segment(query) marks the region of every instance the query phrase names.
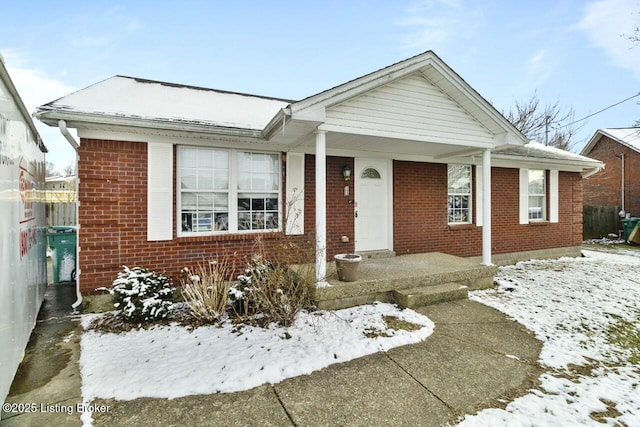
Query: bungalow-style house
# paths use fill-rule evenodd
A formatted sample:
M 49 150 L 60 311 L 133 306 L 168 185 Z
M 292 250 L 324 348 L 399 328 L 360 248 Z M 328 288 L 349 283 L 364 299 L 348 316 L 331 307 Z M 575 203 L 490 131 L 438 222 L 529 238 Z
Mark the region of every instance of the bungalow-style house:
M 84 294 L 111 283 L 123 264 L 142 265 L 176 276 L 183 267 L 227 253 L 249 256 L 257 235 L 267 244 L 280 233 L 314 236 L 316 243 L 316 279 L 319 285 L 325 281 L 326 261 L 341 253 L 384 251 L 399 255 L 437 251 L 464 257 L 481 256 L 483 264 L 492 264 L 492 256 L 535 254 L 578 255 L 582 237 L 582 178 L 600 168 L 600 162 L 531 142 L 433 52 L 428 51 L 298 101 L 244 94 L 121 76 L 116 76 L 39 107 L 35 117 L 52 126 L 59 126 L 69 139 L 67 128 L 78 129 L 79 250 L 80 289 Z M 282 224 L 287 204 L 292 204 L 299 214 Z
M 621 229 L 619 218 L 623 218 L 628 214 L 633 217 L 640 217 L 640 128 L 636 127 L 628 128 L 614 128 L 598 129 L 581 152 L 581 154 L 601 161 L 606 164 L 606 169 L 590 177 L 584 181 L 584 201 L 585 211 L 587 215 L 591 214 L 589 207 L 593 212 L 595 223 L 591 234 L 584 237 L 600 237 L 605 236 L 609 233 L 615 233 Z M 607 217 L 601 217 L 604 212 Z

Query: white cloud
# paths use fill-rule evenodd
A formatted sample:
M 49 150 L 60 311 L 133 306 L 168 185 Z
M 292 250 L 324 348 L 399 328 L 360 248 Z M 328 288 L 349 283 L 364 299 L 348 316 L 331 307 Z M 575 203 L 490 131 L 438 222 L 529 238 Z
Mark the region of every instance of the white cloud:
M 442 0 L 430 1 L 413 1 L 406 9 L 404 18 L 396 22 L 396 25 L 408 28 L 408 32 L 403 39 L 404 47 L 408 50 L 418 50 L 437 49 L 443 44 L 461 36 L 468 35 L 472 28 L 479 24 L 482 20 L 472 9 L 462 7 L 458 0 Z
M 553 65 L 548 53 L 549 53 L 547 49 L 541 49 L 528 58 L 526 65 L 526 74 L 529 80 L 534 82 L 534 86 L 538 86 L 552 74 Z
M 630 70 L 634 73 L 636 79 L 640 80 L 640 46 L 635 46 L 627 37 L 633 35 L 636 28 L 640 26 L 640 1 L 634 0 L 600 0 L 589 4 L 585 9 L 583 17 L 575 28 L 584 31 L 587 35 L 593 47 L 604 49 L 612 64 L 618 67 Z
M 75 89 L 61 82 L 41 71 L 34 68 L 29 68 L 23 56 L 18 52 L 9 50 L 3 53 L 6 67 L 23 101 L 29 112 L 33 112 L 36 107 L 45 103 L 49 102 L 74 91 Z
M 30 113 L 34 112 L 36 107 L 54 100 L 74 91 L 74 88 L 63 83 L 35 68 L 29 68 L 27 60 L 20 52 L 10 50 L 3 52 L 6 68 L 25 106 Z M 61 170 L 71 162 L 75 161 L 75 154 L 67 142 L 56 128 L 48 127 L 34 118 L 35 125 L 45 145 L 49 151 L 46 156 L 47 161 L 54 163 L 56 169 Z

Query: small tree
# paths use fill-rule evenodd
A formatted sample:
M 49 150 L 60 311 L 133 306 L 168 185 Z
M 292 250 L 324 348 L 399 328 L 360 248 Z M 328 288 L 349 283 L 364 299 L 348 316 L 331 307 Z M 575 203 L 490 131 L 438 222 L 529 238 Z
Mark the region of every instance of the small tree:
M 553 104 L 548 104 L 542 107 L 536 92 L 535 92 L 529 100 L 524 102 L 516 101 L 514 108 L 503 114 L 514 126 L 528 138 L 554 147 L 566 150 L 572 149 L 575 143 L 572 139 L 580 128 L 572 126 L 575 116 L 574 108 L 561 108 L 558 101 Z

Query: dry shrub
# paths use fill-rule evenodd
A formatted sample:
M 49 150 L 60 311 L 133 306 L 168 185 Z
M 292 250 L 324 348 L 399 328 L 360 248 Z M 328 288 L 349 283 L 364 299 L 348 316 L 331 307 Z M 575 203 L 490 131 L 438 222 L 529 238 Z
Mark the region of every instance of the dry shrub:
M 290 236 L 283 233 L 272 242 L 267 250 L 262 239 L 258 238 L 254 246 L 254 256 L 243 274 L 238 276 L 239 282 L 231 291 L 231 298 L 234 303 L 233 308 L 243 321 L 253 321 L 260 324 L 268 324 L 274 322 L 286 327 L 291 325 L 299 311 L 311 307 L 311 301 L 309 289 L 313 282 L 313 269 L 315 257 L 315 244 L 302 236 Z
M 220 321 L 226 313 L 229 295 L 229 291 L 232 285 L 234 268 L 230 263 L 228 257 L 224 256 L 220 261 L 202 262 L 195 267 L 192 271 L 187 268 L 184 268 L 181 281 L 182 285 L 182 294 L 191 311 L 192 315 L 203 322 L 212 323 Z

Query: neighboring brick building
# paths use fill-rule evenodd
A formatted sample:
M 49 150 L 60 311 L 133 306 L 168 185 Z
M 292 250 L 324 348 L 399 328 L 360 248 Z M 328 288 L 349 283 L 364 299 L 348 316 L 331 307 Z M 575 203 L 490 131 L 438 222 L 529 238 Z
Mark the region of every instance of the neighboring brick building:
M 640 217 L 640 128 L 610 128 L 597 130 L 580 154 L 602 161 L 605 165 L 605 169 L 584 180 L 584 197 L 585 215 L 593 215 L 594 226 L 592 231 L 585 228 L 586 238 L 605 236 L 609 233 L 616 233 L 621 229 L 619 218 L 628 214 L 633 217 Z M 607 217 L 596 217 L 603 214 Z
M 229 253 L 249 258 L 259 235 L 268 249 L 283 234 L 314 238 L 317 243 L 317 266 L 335 254 L 349 252 L 391 251 L 397 254 L 438 251 L 461 256 L 483 256 L 483 263 L 490 263 L 492 254 L 512 254 L 559 248 L 576 255 L 582 238 L 582 175 L 598 169 L 600 162 L 530 142 L 433 52 L 427 52 L 304 99 L 293 101 L 116 76 L 40 107 L 35 115 L 48 125 L 77 128 L 80 141 L 78 152 L 81 291 L 87 293 L 110 284 L 122 265 L 143 265 L 176 276 L 181 268 Z M 284 225 L 283 216 L 289 204 L 299 213 Z M 323 280 L 322 267 L 318 268 L 318 281 Z M 327 167 L 315 165 L 319 157 Z

